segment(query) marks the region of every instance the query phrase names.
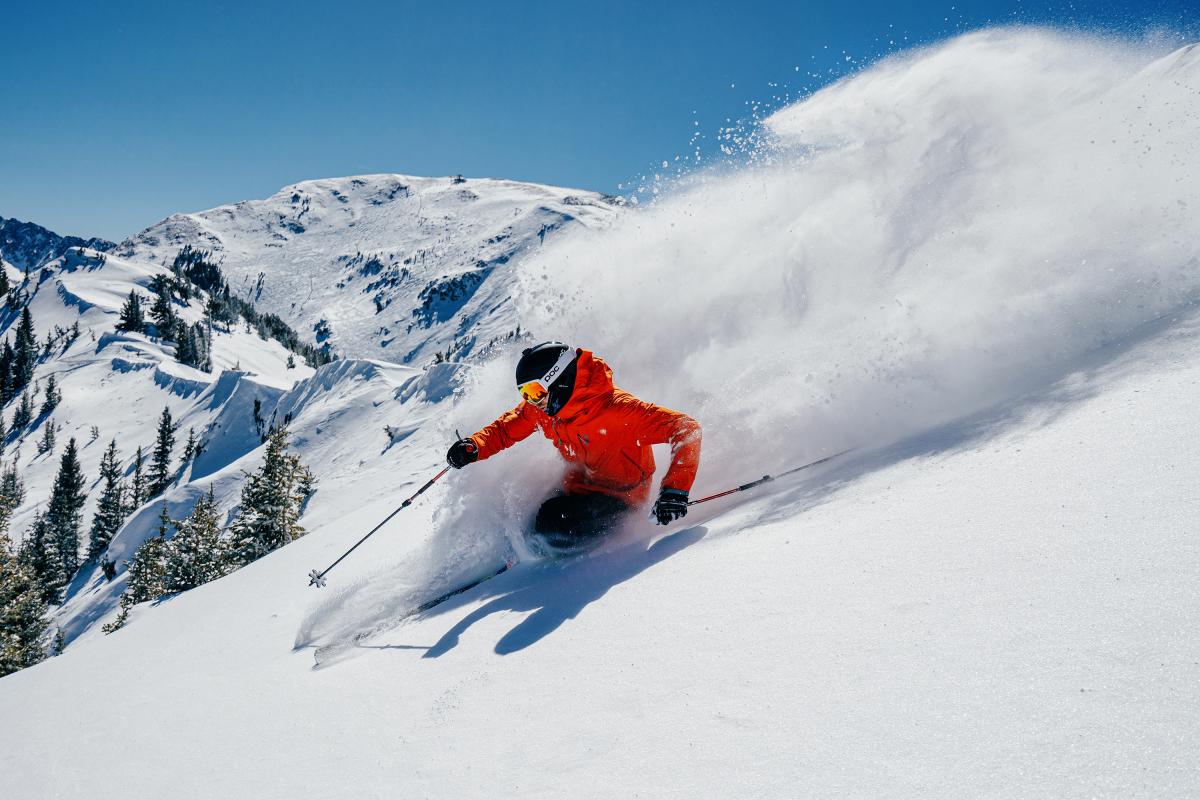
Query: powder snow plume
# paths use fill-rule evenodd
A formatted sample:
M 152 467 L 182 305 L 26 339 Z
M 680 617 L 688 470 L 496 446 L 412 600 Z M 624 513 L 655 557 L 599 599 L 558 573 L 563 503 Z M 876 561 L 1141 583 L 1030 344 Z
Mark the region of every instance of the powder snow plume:
M 517 298 L 530 331 L 593 349 L 611 362 L 618 384 L 647 399 L 687 411 L 705 425 L 704 462 L 695 491 L 712 490 L 842 448 L 890 442 L 1036 389 L 1073 372 L 1088 354 L 1135 340 L 1148 323 L 1188 310 L 1200 296 L 1200 46 L 1168 54 L 1148 46 L 1029 28 L 985 30 L 886 60 L 775 113 L 766 123 L 768 144 L 742 168 L 701 174 L 609 231 L 574 236 L 524 266 Z M 479 389 L 492 405 L 513 400 L 508 368 L 481 371 Z M 482 423 L 487 403 L 470 400 Z
M 1042 389 L 1195 308 L 1200 296 L 1200 114 L 1200 47 L 1165 53 L 1146 45 L 1031 28 L 986 30 L 886 60 L 775 113 L 747 165 L 698 173 L 605 231 L 579 231 L 520 264 L 514 295 L 527 331 L 594 350 L 613 366 L 617 384 L 646 399 L 693 414 L 704 426 L 704 455 L 693 495 L 712 492 L 852 446 L 882 446 Z M 414 563 L 452 565 L 453 574 L 426 575 L 437 586 L 486 568 L 513 551 L 536 506 L 559 485 L 562 462 L 538 434 L 495 460 L 454 474 L 436 505 L 429 551 Z M 517 401 L 511 378 L 516 348 L 466 373 L 464 390 L 442 421 L 441 445 L 488 423 Z M 389 567 L 387 573 L 412 580 L 413 560 Z M 395 598 L 388 597 L 382 616 L 396 612 Z M 649 524 L 634 518 L 633 533 Z

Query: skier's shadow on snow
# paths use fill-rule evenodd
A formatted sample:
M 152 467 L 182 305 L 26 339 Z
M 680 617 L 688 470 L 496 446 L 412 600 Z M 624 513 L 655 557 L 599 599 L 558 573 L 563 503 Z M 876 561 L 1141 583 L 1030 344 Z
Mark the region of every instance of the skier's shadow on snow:
M 540 565 L 527 579 L 526 585 L 493 599 L 464 617 L 449 630 L 424 654 L 423 658 L 437 658 L 455 647 L 461 635 L 474 624 L 492 614 L 505 611 L 534 612 L 501 638 L 495 646 L 496 654 L 505 655 L 525 649 L 559 628 L 564 622 L 575 617 L 589 604 L 603 597 L 610 589 L 704 538 L 708 530 L 702 526 L 694 526 L 663 537 L 644 550 L 638 544 L 566 563 Z

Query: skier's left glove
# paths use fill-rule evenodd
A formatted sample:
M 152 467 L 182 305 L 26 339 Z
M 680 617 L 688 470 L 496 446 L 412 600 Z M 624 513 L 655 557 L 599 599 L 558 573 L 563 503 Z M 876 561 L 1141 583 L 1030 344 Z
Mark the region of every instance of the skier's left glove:
M 447 461 L 450 466 L 456 469 L 460 469 L 474 462 L 478 459 L 478 450 L 477 446 L 471 438 L 463 438 L 454 443 L 449 449 L 447 453 Z
M 686 515 L 688 506 L 688 492 L 676 489 L 663 488 L 658 499 L 652 509 L 650 515 L 657 525 L 665 525 Z

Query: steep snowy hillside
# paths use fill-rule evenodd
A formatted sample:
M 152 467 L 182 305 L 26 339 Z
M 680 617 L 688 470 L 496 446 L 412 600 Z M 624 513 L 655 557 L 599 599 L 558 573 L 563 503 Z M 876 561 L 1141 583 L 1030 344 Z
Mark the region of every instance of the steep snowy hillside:
M 176 214 L 116 247 L 122 256 L 168 264 L 185 244 L 211 252 L 237 293 L 284 319 L 304 335 L 330 342 L 343 355 L 421 364 L 441 355 L 458 361 L 513 337 L 519 325 L 510 297 L 512 262 L 573 228 L 604 228 L 617 216 L 618 200 L 593 193 L 502 180 L 370 175 L 298 183 L 262 201 L 249 201 L 192 214 Z
M 998 415 L 980 417 L 690 518 L 652 543 L 646 523 L 637 523 L 607 551 L 584 560 L 515 572 L 363 645 L 341 663 L 313 672 L 312 643 L 297 638 L 374 586 L 398 608 L 423 580 L 412 540 L 421 538 L 443 496 L 435 492 L 339 569 L 327 590 L 307 589 L 304 572 L 331 560 L 390 508 L 359 481 L 336 522 L 328 518 L 309 536 L 229 577 L 142 611 L 133 625 L 0 681 L 0 716 L 0 761 L 12 796 L 171 797 L 534 797 L 1055 796 L 1186 797 L 1197 793 L 1193 742 L 1200 736 L 1197 621 L 1200 562 L 1195 544 L 1195 473 L 1200 461 L 1192 409 L 1200 384 L 1200 341 L 1195 319 L 1099 368 L 1090 368 Z M 73 754 L 45 770 L 36 757 L 61 749 Z M 377 574 L 386 562 L 409 563 L 410 573 Z
M 164 496 L 177 518 L 187 514 L 199 493 L 214 483 L 222 510 L 236 505 L 242 475 L 233 462 L 260 447 L 252 412 L 255 398 L 269 416 L 275 400 L 293 384 L 315 373 L 300 360 L 288 367 L 289 352 L 275 340 L 265 340 L 239 326 L 215 326 L 212 333 L 211 373 L 177 362 L 174 343 L 144 334 L 116 330 L 118 313 L 131 291 L 140 294 L 149 308 L 150 284 L 167 270 L 77 247 L 34 273 L 27 283 L 14 280 L 14 292 L 28 306 L 39 341 L 49 340 L 34 373 L 31 395 L 36 409 L 43 403 L 50 379 L 55 381 L 62 398 L 50 414 L 36 412 L 31 424 L 17 430 L 12 424 L 18 400 L 14 399 L 4 411 L 8 430 L 3 462 L 18 467 L 26 498 L 13 514 L 9 531 L 18 544 L 28 535 L 36 512 L 45 510 L 64 447 L 71 438 L 77 442 L 88 498 L 83 510 L 82 541 L 84 548 L 99 495 L 98 466 L 106 446 L 115 439 L 124 474 L 132 473 L 135 449 L 141 445 L 148 461 L 155 440 L 158 417 L 167 407 L 179 429 L 173 462 L 178 484 Z M 54 613 L 53 627 L 62 631 L 67 643 L 113 608 L 122 583 L 105 584 L 98 560 L 86 566 L 68 592 L 68 602 Z M 115 562 L 120 572 L 134 547 L 155 529 L 160 503 L 153 503 L 134 513 L 105 558 Z M 191 430 L 207 450 L 191 463 L 181 463 L 180 454 Z M 179 304 L 176 313 L 186 323 L 197 323 L 203 318 L 200 301 L 187 306 Z M 106 592 L 81 610 L 79 591 L 85 583 Z M 20 314 L 6 307 L 2 320 L 10 335 Z M 47 430 L 53 428 L 56 444 L 43 453 Z
M 1186 797 L 1200 794 L 1193 743 L 1200 737 L 1200 551 L 1196 546 L 1200 331 L 1200 54 L 1031 29 L 984 31 L 890 59 L 777 113 L 749 167 L 700 174 L 653 205 L 530 249 L 489 292 L 524 329 L 592 348 L 612 362 L 620 386 L 698 417 L 705 429 L 697 497 L 852 446 L 855 452 L 810 471 L 698 507 L 665 531 L 636 514 L 596 552 L 580 559 L 520 565 L 424 614 L 405 616 L 421 602 L 521 552 L 531 510 L 556 487 L 562 465 L 540 436 L 443 479 L 338 567 L 323 590 L 307 587 L 306 573 L 331 563 L 440 468 L 454 429 L 475 430 L 514 404 L 511 342 L 494 359 L 420 367 L 357 359 L 327 364 L 297 381 L 265 352 L 261 379 L 228 372 L 177 394 L 178 415 L 203 425 L 213 444 L 166 499 L 177 512 L 213 483 L 226 511 L 240 477 L 261 455 L 244 421 L 252 404 L 291 417 L 297 451 L 321 481 L 302 518 L 310 534 L 224 578 L 137 608 L 125 630 L 101 636 L 122 582 L 83 574 L 57 619 L 71 641 L 63 655 L 0 680 L 1 756 L 6 791 L 18 797 L 333 797 Z M 370 219 L 382 177 L 350 190 L 317 182 L 291 196 L 169 221 L 187 233 L 123 245 L 132 258 L 51 273 L 35 314 L 111 314 L 121 290 L 104 290 L 104 269 L 127 270 L 122 286 L 189 243 L 212 249 L 255 294 L 250 240 L 279 235 L 261 297 L 278 275 L 296 294 L 268 300 L 279 313 L 309 314 L 306 268 L 337 263 L 340 219 Z M 489 278 L 444 326 L 475 320 L 473 353 L 483 348 Z M 153 509 L 144 509 L 112 543 L 124 555 L 151 530 Z M 161 355 L 151 354 L 155 387 L 188 386 Z M 88 413 L 120 415 L 121 390 L 99 389 Z M 110 371 L 114 382 L 152 371 Z

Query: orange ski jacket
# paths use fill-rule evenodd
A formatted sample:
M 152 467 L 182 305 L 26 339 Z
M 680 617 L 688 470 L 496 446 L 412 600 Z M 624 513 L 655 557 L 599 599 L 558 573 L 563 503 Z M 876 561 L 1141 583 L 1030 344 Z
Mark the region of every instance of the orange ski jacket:
M 662 487 L 690 491 L 699 465 L 701 442 L 701 426 L 687 415 L 642 401 L 614 385 L 609 365 L 588 350 L 577 350 L 575 387 L 569 400 L 555 417 L 525 401 L 470 437 L 477 447 L 479 460 L 484 460 L 530 436 L 536 429 L 553 442 L 568 465 L 563 484 L 567 493 L 600 493 L 616 497 L 631 505 L 641 505 L 649 499 L 655 464 L 650 445 L 668 443 L 671 447 L 671 464 L 661 483 Z

